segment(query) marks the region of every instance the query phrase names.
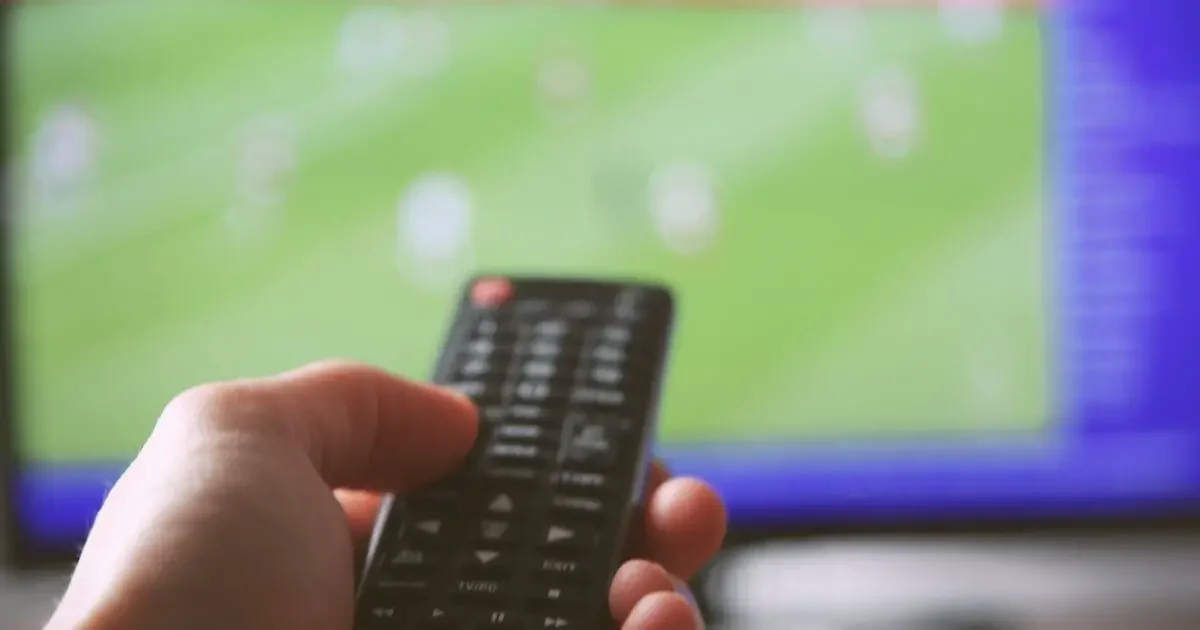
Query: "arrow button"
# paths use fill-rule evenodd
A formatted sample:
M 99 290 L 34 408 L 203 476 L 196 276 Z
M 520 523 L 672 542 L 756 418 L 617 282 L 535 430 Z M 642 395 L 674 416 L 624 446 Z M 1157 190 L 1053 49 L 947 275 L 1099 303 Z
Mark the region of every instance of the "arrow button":
M 490 512 L 504 514 L 512 513 L 515 507 L 513 500 L 507 493 L 502 493 L 495 496 L 489 504 L 488 509 Z
M 548 529 L 546 539 L 546 543 L 557 543 L 574 539 L 576 537 L 576 533 L 574 529 L 562 526 L 552 525 Z
M 469 551 L 465 557 L 464 568 L 472 575 L 476 574 L 486 577 L 501 577 L 513 569 L 512 558 L 509 552 L 488 548 L 480 548 Z

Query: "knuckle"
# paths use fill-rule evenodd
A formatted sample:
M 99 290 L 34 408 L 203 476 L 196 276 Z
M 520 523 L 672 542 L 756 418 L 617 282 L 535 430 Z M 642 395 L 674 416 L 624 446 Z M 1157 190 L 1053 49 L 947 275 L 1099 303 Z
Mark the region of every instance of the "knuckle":
M 191 387 L 177 395 L 167 404 L 162 414 L 160 422 L 195 424 L 217 428 L 244 424 L 249 420 L 260 415 L 262 404 L 245 386 L 234 382 L 214 382 Z

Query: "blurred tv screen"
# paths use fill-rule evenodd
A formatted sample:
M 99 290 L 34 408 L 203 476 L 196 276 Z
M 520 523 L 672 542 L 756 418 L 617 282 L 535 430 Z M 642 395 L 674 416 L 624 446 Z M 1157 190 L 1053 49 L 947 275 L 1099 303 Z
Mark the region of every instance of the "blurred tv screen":
M 1060 240 L 1073 219 L 1054 170 L 1070 158 L 1054 121 L 1060 74 L 1049 12 L 1027 3 L 880 7 L 868 2 L 828 6 L 575 6 L 567 4 L 113 3 L 23 4 L 11 12 L 10 161 L 16 185 L 11 251 L 19 453 L 27 464 L 21 504 L 46 537 L 77 535 L 109 479 L 132 457 L 170 396 L 195 383 L 272 373 L 329 356 L 364 360 L 416 378 L 427 377 L 464 278 L 479 271 L 636 277 L 666 282 L 678 292 L 680 316 L 662 411 L 662 452 L 678 470 L 710 476 L 747 523 L 802 506 L 806 515 L 842 519 L 1002 512 L 1045 490 L 1040 506 L 1099 479 L 1062 445 L 1087 443 L 1089 457 L 1122 462 L 1149 442 L 1104 443 L 1121 424 L 1083 409 L 1075 375 L 1077 295 L 1064 263 L 1074 244 Z M 1137 387 L 1149 362 L 1145 337 L 1095 338 L 1120 346 L 1104 409 L 1142 418 L 1151 390 Z M 1153 492 L 1182 482 L 1157 467 L 1143 475 L 1126 465 L 1129 487 Z M 1152 465 L 1180 467 L 1170 446 Z M 1039 474 L 1066 484 L 1038 486 Z

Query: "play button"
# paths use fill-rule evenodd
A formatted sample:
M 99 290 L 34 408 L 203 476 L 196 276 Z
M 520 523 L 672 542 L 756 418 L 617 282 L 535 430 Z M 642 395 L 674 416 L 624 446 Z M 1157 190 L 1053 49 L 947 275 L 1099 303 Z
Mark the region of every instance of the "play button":
M 547 536 L 547 543 L 554 543 L 572 539 L 576 536 L 574 530 L 559 526 L 551 526 L 548 531 Z
M 495 497 L 489 505 L 489 510 L 496 513 L 511 513 L 514 508 L 513 500 L 506 494 L 500 494 Z

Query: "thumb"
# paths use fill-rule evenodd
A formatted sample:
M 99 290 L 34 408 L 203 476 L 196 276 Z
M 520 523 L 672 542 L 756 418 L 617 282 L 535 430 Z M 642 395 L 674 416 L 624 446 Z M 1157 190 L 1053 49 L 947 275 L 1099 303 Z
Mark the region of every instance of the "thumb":
M 171 425 L 170 417 L 181 416 L 211 431 L 232 432 L 281 440 L 301 450 L 329 486 L 400 492 L 433 480 L 453 470 L 463 461 L 477 437 L 477 415 L 473 403 L 456 393 L 398 377 L 377 368 L 352 362 L 326 361 L 267 378 L 226 382 L 198 387 L 179 396 L 164 410 L 164 425 Z

